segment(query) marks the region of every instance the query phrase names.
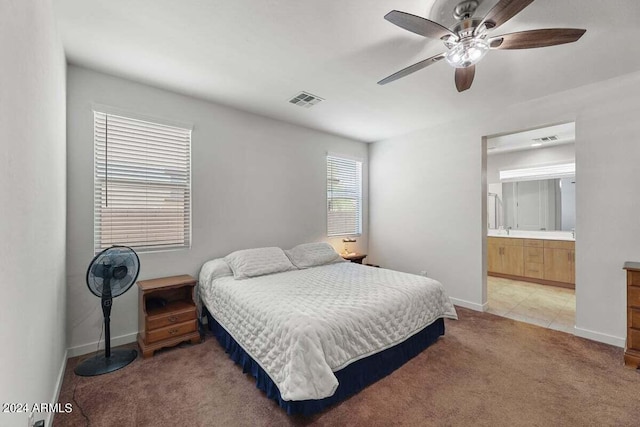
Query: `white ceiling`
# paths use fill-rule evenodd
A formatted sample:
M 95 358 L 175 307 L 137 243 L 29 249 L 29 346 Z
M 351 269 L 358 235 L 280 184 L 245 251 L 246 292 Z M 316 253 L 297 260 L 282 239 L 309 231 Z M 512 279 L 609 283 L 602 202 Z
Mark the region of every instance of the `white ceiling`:
M 434 17 L 440 15 L 443 4 L 455 4 L 456 0 L 341 0 L 54 0 L 59 27 L 69 62 L 289 122 L 365 141 L 381 140 L 467 115 L 478 109 L 502 109 L 513 104 L 640 70 L 640 56 L 635 43 L 640 37 L 640 0 L 536 0 L 520 14 L 492 34 L 499 34 L 537 28 L 568 27 L 588 29 L 584 37 L 575 44 L 523 51 L 491 51 L 478 66 L 473 88 L 459 95 L 453 81 L 454 70 L 445 63 L 440 63 L 386 86 L 376 85 L 377 81 L 407 66 L 444 50 L 441 41 L 426 39 L 396 27 L 382 18 L 393 8 L 427 17 L 435 2 Z M 307 110 L 286 102 L 300 91 L 306 91 L 324 98 L 323 102 Z M 484 0 L 480 7 L 487 11 L 498 0 Z M 624 54 L 633 48 L 633 55 Z

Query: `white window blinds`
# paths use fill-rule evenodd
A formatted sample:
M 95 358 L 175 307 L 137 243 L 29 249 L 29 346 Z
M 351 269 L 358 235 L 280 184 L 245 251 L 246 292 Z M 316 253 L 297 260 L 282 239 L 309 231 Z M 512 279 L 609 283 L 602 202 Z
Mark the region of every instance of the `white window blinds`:
M 94 115 L 94 236 L 96 252 L 115 244 L 130 246 L 139 252 L 186 248 L 190 247 L 191 231 L 191 179 L 190 162 L 191 130 L 144 121 L 96 111 Z
M 327 160 L 327 236 L 352 235 L 360 235 L 362 226 L 362 162 L 352 159 L 328 155 Z

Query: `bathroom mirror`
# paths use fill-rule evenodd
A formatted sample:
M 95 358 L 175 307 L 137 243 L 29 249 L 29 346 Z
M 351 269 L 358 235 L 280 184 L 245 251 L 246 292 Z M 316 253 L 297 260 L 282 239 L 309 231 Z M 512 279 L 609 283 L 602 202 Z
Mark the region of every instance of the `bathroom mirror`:
M 576 209 L 575 204 L 575 177 L 558 179 L 536 180 L 509 182 L 489 184 L 487 204 L 488 212 L 488 229 L 510 228 L 514 230 L 541 231 L 570 231 L 575 228 Z

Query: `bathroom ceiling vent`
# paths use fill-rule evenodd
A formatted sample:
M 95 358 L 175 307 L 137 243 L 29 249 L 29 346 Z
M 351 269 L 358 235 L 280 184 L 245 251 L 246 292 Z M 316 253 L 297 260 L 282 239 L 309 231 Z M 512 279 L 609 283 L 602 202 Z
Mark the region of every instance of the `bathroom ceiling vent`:
M 559 139 L 558 136 L 554 135 L 552 136 L 548 136 L 540 138 L 533 139 L 534 142 L 539 143 L 549 142 L 556 141 Z
M 310 108 L 315 105 L 324 100 L 324 99 L 306 92 L 301 92 L 301 93 L 290 99 L 289 102 L 298 106 L 306 108 Z

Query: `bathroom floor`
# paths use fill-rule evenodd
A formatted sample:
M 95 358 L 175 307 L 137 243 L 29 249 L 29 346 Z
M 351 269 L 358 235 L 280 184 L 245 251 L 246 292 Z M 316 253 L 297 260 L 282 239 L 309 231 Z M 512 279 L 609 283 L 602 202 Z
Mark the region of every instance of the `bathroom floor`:
M 568 289 L 488 276 L 487 278 L 488 312 L 493 314 L 544 327 L 569 333 L 573 333 L 575 322 L 575 293 L 574 289 Z

